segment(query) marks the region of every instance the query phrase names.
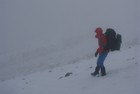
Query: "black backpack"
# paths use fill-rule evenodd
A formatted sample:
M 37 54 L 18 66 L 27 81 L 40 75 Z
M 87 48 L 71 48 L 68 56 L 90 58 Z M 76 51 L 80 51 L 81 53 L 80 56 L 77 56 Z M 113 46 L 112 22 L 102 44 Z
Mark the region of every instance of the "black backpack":
M 120 34 L 116 34 L 115 30 L 111 28 L 108 28 L 105 33 L 106 34 L 104 34 L 107 39 L 107 44 L 105 48 L 112 51 L 119 50 L 120 50 L 121 45 L 122 41 L 122 36 Z

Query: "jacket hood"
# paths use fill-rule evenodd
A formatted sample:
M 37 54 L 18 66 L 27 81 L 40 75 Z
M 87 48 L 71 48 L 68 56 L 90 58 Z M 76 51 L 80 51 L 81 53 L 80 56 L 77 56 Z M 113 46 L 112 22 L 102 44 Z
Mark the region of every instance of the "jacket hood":
M 103 28 L 98 27 L 100 28 L 96 28 L 95 33 L 96 31 L 97 35 L 102 35 L 103 30 L 101 29 Z

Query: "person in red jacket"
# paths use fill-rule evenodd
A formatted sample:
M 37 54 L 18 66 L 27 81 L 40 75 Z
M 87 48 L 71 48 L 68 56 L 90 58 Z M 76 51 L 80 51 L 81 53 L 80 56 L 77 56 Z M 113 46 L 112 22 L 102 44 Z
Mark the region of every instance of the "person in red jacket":
M 106 71 L 104 65 L 104 61 L 107 56 L 109 51 L 106 47 L 108 46 L 106 46 L 107 44 L 107 40 L 103 33 L 103 32 L 102 28 L 99 27 L 98 29 L 97 27 L 95 31 L 96 35 L 95 37 L 98 39 L 98 43 L 99 47 L 95 53 L 95 57 L 97 57 L 98 56 L 97 63 L 97 65 L 94 72 L 92 73 L 91 74 L 91 75 L 96 76 L 98 73 L 99 75 L 100 68 L 101 70 L 101 76 L 105 76 L 106 75 Z M 99 54 L 99 56 L 98 55 Z

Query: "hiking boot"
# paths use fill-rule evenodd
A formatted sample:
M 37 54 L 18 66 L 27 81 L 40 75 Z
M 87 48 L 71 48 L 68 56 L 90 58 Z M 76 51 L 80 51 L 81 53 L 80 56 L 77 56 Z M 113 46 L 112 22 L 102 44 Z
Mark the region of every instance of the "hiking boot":
M 105 76 L 107 74 L 105 73 L 103 74 L 101 74 L 101 76 Z
M 101 76 L 105 76 L 106 75 L 106 71 L 104 66 L 102 67 L 101 68 Z
M 99 74 L 100 67 L 98 66 L 96 66 L 95 71 L 96 72 L 91 73 L 91 75 L 96 76 L 98 74 Z
M 99 75 L 99 72 L 94 72 L 90 74 L 94 76 Z

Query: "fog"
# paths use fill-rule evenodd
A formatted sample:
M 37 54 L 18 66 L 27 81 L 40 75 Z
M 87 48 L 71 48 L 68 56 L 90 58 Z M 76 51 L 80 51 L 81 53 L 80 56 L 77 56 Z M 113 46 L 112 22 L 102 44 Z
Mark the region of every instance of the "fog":
M 13 66 L 21 63 L 22 62 L 30 64 L 26 66 L 30 68 L 31 60 L 35 61 L 36 63 L 44 64 L 42 65 L 36 65 L 35 69 L 41 66 L 49 66 L 46 64 L 57 64 L 61 63 L 64 64 L 84 57 L 93 53 L 96 49 L 97 45 L 97 40 L 93 37 L 95 36 L 94 31 L 97 27 L 102 27 L 104 31 L 108 28 L 112 28 L 116 30 L 116 32 L 121 34 L 123 43 L 122 46 L 123 48 L 140 43 L 139 34 L 140 36 L 139 29 L 140 21 L 139 19 L 140 15 L 140 11 L 139 6 L 140 2 L 137 0 L 79 0 L 0 0 L 0 46 L 0 57 L 1 55 L 0 62 L 2 64 L 7 64 L 2 68 L 6 68 L 9 63 L 13 64 Z M 43 60 L 42 58 L 43 55 Z
M 108 0 L 104 1 L 100 0 L 49 0 L 1 0 L 1 21 L 1 29 L 0 33 L 1 41 L 0 40 L 1 47 L 0 47 L 2 52 L 1 53 L 7 52 L 13 50 L 36 47 L 54 45 L 64 45 L 64 43 L 71 43 L 71 39 L 73 39 L 73 41 L 79 37 L 88 36 L 89 39 L 88 35 L 92 34 L 95 28 L 101 26 L 104 30 L 109 27 L 114 28 L 117 32 L 122 34 L 124 39 L 124 42 L 132 41 L 133 38 L 137 35 L 136 33 L 138 29 L 138 5 L 136 1 L 137 0 Z M 130 36 L 124 36 L 128 34 L 126 33 L 131 33 Z M 65 39 L 70 40 L 66 42 Z M 89 37 L 91 38 L 92 36 Z

